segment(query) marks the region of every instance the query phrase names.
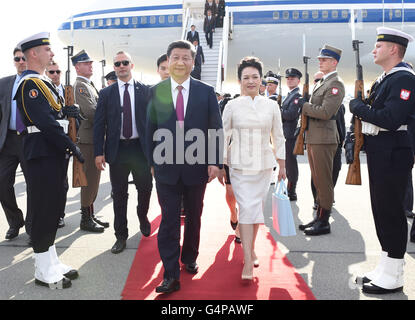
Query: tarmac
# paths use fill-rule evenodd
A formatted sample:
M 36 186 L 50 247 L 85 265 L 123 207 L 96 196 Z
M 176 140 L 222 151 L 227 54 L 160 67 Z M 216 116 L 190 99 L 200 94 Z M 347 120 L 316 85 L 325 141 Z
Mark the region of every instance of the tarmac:
M 129 236 L 126 250 L 115 256 L 110 250 L 115 241 L 113 226 L 113 212 L 108 165 L 101 177 L 101 182 L 98 197 L 95 203 L 95 210 L 100 220 L 110 222 L 110 227 L 101 234 L 88 233 L 80 230 L 80 189 L 70 188 L 66 208 L 65 227 L 58 230 L 55 244 L 60 259 L 65 263 L 79 270 L 80 279 L 72 281 L 72 287 L 64 290 L 52 290 L 34 285 L 34 268 L 33 249 L 27 245 L 28 236 L 22 228 L 18 237 L 10 241 L 4 239 L 8 226 L 3 209 L 0 207 L 0 300 L 119 300 L 139 244 L 142 236 L 139 230 L 139 222 L 136 214 L 137 194 L 134 184 L 129 186 L 128 220 Z M 362 293 L 361 289 L 353 283 L 355 277 L 373 269 L 377 264 L 381 251 L 375 231 L 371 210 L 366 160 L 365 155 L 361 153 L 362 186 L 351 186 L 345 184 L 348 166 L 343 157 L 343 164 L 335 190 L 335 203 L 332 213 L 330 234 L 316 237 L 305 236 L 299 229 L 296 236 L 288 237 L 280 237 L 274 230 L 270 230 L 279 247 L 307 283 L 318 300 L 415 300 L 415 273 L 410 271 L 415 269 L 415 244 L 408 241 L 404 279 L 405 283 L 404 292 L 379 296 Z M 297 188 L 298 200 L 291 203 L 296 226 L 311 221 L 313 200 L 310 185 L 310 172 L 306 155 L 299 157 L 299 179 Z M 205 198 L 204 214 L 230 214 L 225 199 L 225 188 L 216 180 L 208 185 Z M 26 187 L 23 175 L 19 167 L 16 176 L 15 190 L 19 207 L 26 213 Z M 161 213 L 154 187 L 150 205 L 149 217 L 150 221 Z M 267 227 L 273 224 L 269 219 L 271 212 L 269 204 L 265 211 Z M 221 206 L 224 212 L 213 212 L 217 202 L 222 202 Z M 414 220 L 408 218 L 408 233 Z M 70 163 L 69 182 L 72 179 Z M 229 234 L 234 233 L 229 225 Z

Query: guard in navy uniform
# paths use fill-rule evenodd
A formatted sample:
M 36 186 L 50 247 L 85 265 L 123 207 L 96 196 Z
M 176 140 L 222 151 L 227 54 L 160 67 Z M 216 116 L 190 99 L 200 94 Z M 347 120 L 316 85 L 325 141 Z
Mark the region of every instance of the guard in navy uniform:
M 30 207 L 32 211 L 32 227 L 31 236 L 35 259 L 35 284 L 49 287 L 53 289 L 63 289 L 71 286 L 71 280 L 78 278 L 78 272 L 60 262 L 58 258 L 54 244 L 60 215 L 65 204 L 65 184 L 67 163 L 70 156 L 74 155 L 82 162 L 84 161 L 79 149 L 70 139 L 67 135 L 68 120 L 62 120 L 66 116 L 78 117 L 77 106 L 63 107 L 63 101 L 55 87 L 47 78 L 42 75 L 54 56 L 50 46 L 49 33 L 39 33 L 20 42 L 18 46 L 24 54 L 27 60 L 27 70 L 22 75 L 15 98 L 23 122 L 17 130 L 24 135 L 23 146 L 23 152 L 27 165 L 27 190 Z
M 404 256 L 406 251 L 408 229 L 403 203 L 409 175 L 412 169 L 414 161 L 414 152 L 411 138 L 407 128 L 415 118 L 415 73 L 403 60 L 408 43 L 413 41 L 413 37 L 399 30 L 381 27 L 377 31 L 377 41 L 373 50 L 374 62 L 382 67 L 384 72 L 371 87 L 369 98 L 365 101 L 354 99 L 350 102 L 350 112 L 362 120 L 362 129 L 367 157 L 371 202 L 376 231 L 382 250 L 380 261 L 376 269 L 355 280 L 363 283 L 363 292 L 374 294 L 379 294 L 403 291 Z
M 285 147 L 286 145 L 286 168 L 288 183 L 287 187 L 288 195 L 291 201 L 297 201 L 296 187 L 298 179 L 298 169 L 297 156 L 293 154 L 293 152 L 296 140 L 295 132 L 300 114 L 299 99 L 301 97 L 299 85 L 302 74 L 300 71 L 294 68 L 286 69 L 285 76 L 289 90 L 288 94 L 282 103 L 281 111 L 284 135 L 286 140 Z
M 267 73 L 266 82 L 266 91 L 268 95 L 268 98 L 273 99 L 271 100 L 277 101 L 278 97 L 277 89 L 279 84 L 279 80 L 277 75 L 272 73 L 273 72 L 269 72 Z

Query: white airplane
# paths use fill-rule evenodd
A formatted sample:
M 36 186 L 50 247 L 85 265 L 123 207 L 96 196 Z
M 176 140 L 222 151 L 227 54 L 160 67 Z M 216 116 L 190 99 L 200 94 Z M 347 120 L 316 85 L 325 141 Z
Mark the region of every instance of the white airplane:
M 214 36 L 215 42 L 213 49 L 204 48 L 205 54 L 208 50 L 210 62 L 203 68 L 202 78 L 214 85 L 221 87 L 221 80 L 231 83 L 236 82 L 236 67 L 241 58 L 248 55 L 258 56 L 264 63 L 265 72 L 269 70 L 283 74 L 285 69 L 293 67 L 303 71 L 303 55 L 310 56 L 309 67 L 310 76 L 318 70 L 317 56 L 321 47 L 326 43 L 342 49 L 343 53 L 338 69 L 341 76 L 348 86 L 352 86 L 356 77 L 355 64 L 355 54 L 352 47 L 352 39 L 363 41 L 360 45 L 360 56 L 366 87 L 382 70 L 374 64 L 371 52 L 374 46 L 377 27 L 382 25 L 401 29 L 415 36 L 415 0 L 368 0 L 364 1 L 294 0 L 227 0 L 226 5 L 226 15 L 223 29 L 217 29 Z M 173 41 L 184 37 L 192 24 L 196 25 L 200 35 L 202 45 L 204 44 L 203 21 L 203 9 L 205 0 L 134 0 L 120 0 L 116 2 L 105 0 L 100 0 L 90 7 L 72 16 L 59 27 L 58 35 L 64 43 L 75 46 L 75 50 L 84 49 L 98 61 L 104 59 L 110 62 L 116 51 L 125 50 L 132 54 L 138 72 L 155 73 L 157 57 L 166 52 L 168 44 Z M 406 61 L 415 63 L 415 44 L 410 44 L 406 56 Z M 221 72 L 225 76 L 221 79 Z M 279 71 L 278 60 L 281 66 Z

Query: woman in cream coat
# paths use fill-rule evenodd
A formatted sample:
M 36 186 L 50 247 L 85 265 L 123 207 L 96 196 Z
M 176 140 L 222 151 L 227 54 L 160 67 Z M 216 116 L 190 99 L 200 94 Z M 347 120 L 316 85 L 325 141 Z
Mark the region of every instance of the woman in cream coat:
M 238 77 L 241 87 L 241 96 L 229 102 L 226 107 L 223 116 L 223 121 L 225 140 L 224 163 L 230 167 L 230 176 L 234 192 L 239 208 L 239 221 L 240 235 L 244 252 L 244 265 L 241 279 L 248 280 L 253 280 L 253 268 L 260 265 L 254 250 L 256 237 L 260 223 L 264 223 L 263 210 L 272 177 L 273 168 L 279 165 L 278 181 L 286 178 L 285 165 L 285 139 L 283 133 L 281 117 L 279 106 L 275 101 L 259 95 L 259 91 L 262 75 L 262 64 L 256 57 L 247 57 L 242 59 L 238 68 Z

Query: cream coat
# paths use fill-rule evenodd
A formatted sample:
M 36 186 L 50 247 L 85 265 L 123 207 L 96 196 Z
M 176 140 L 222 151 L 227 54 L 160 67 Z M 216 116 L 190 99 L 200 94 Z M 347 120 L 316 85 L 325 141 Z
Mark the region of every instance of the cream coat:
M 278 166 L 277 165 L 276 159 L 285 160 L 285 139 L 283 133 L 280 109 L 276 102 L 262 96 L 256 96 L 254 100 L 251 97 L 243 96 L 230 101 L 226 106 L 223 115 L 223 123 L 225 140 L 224 163 L 234 169 L 254 171 L 260 171 Z

